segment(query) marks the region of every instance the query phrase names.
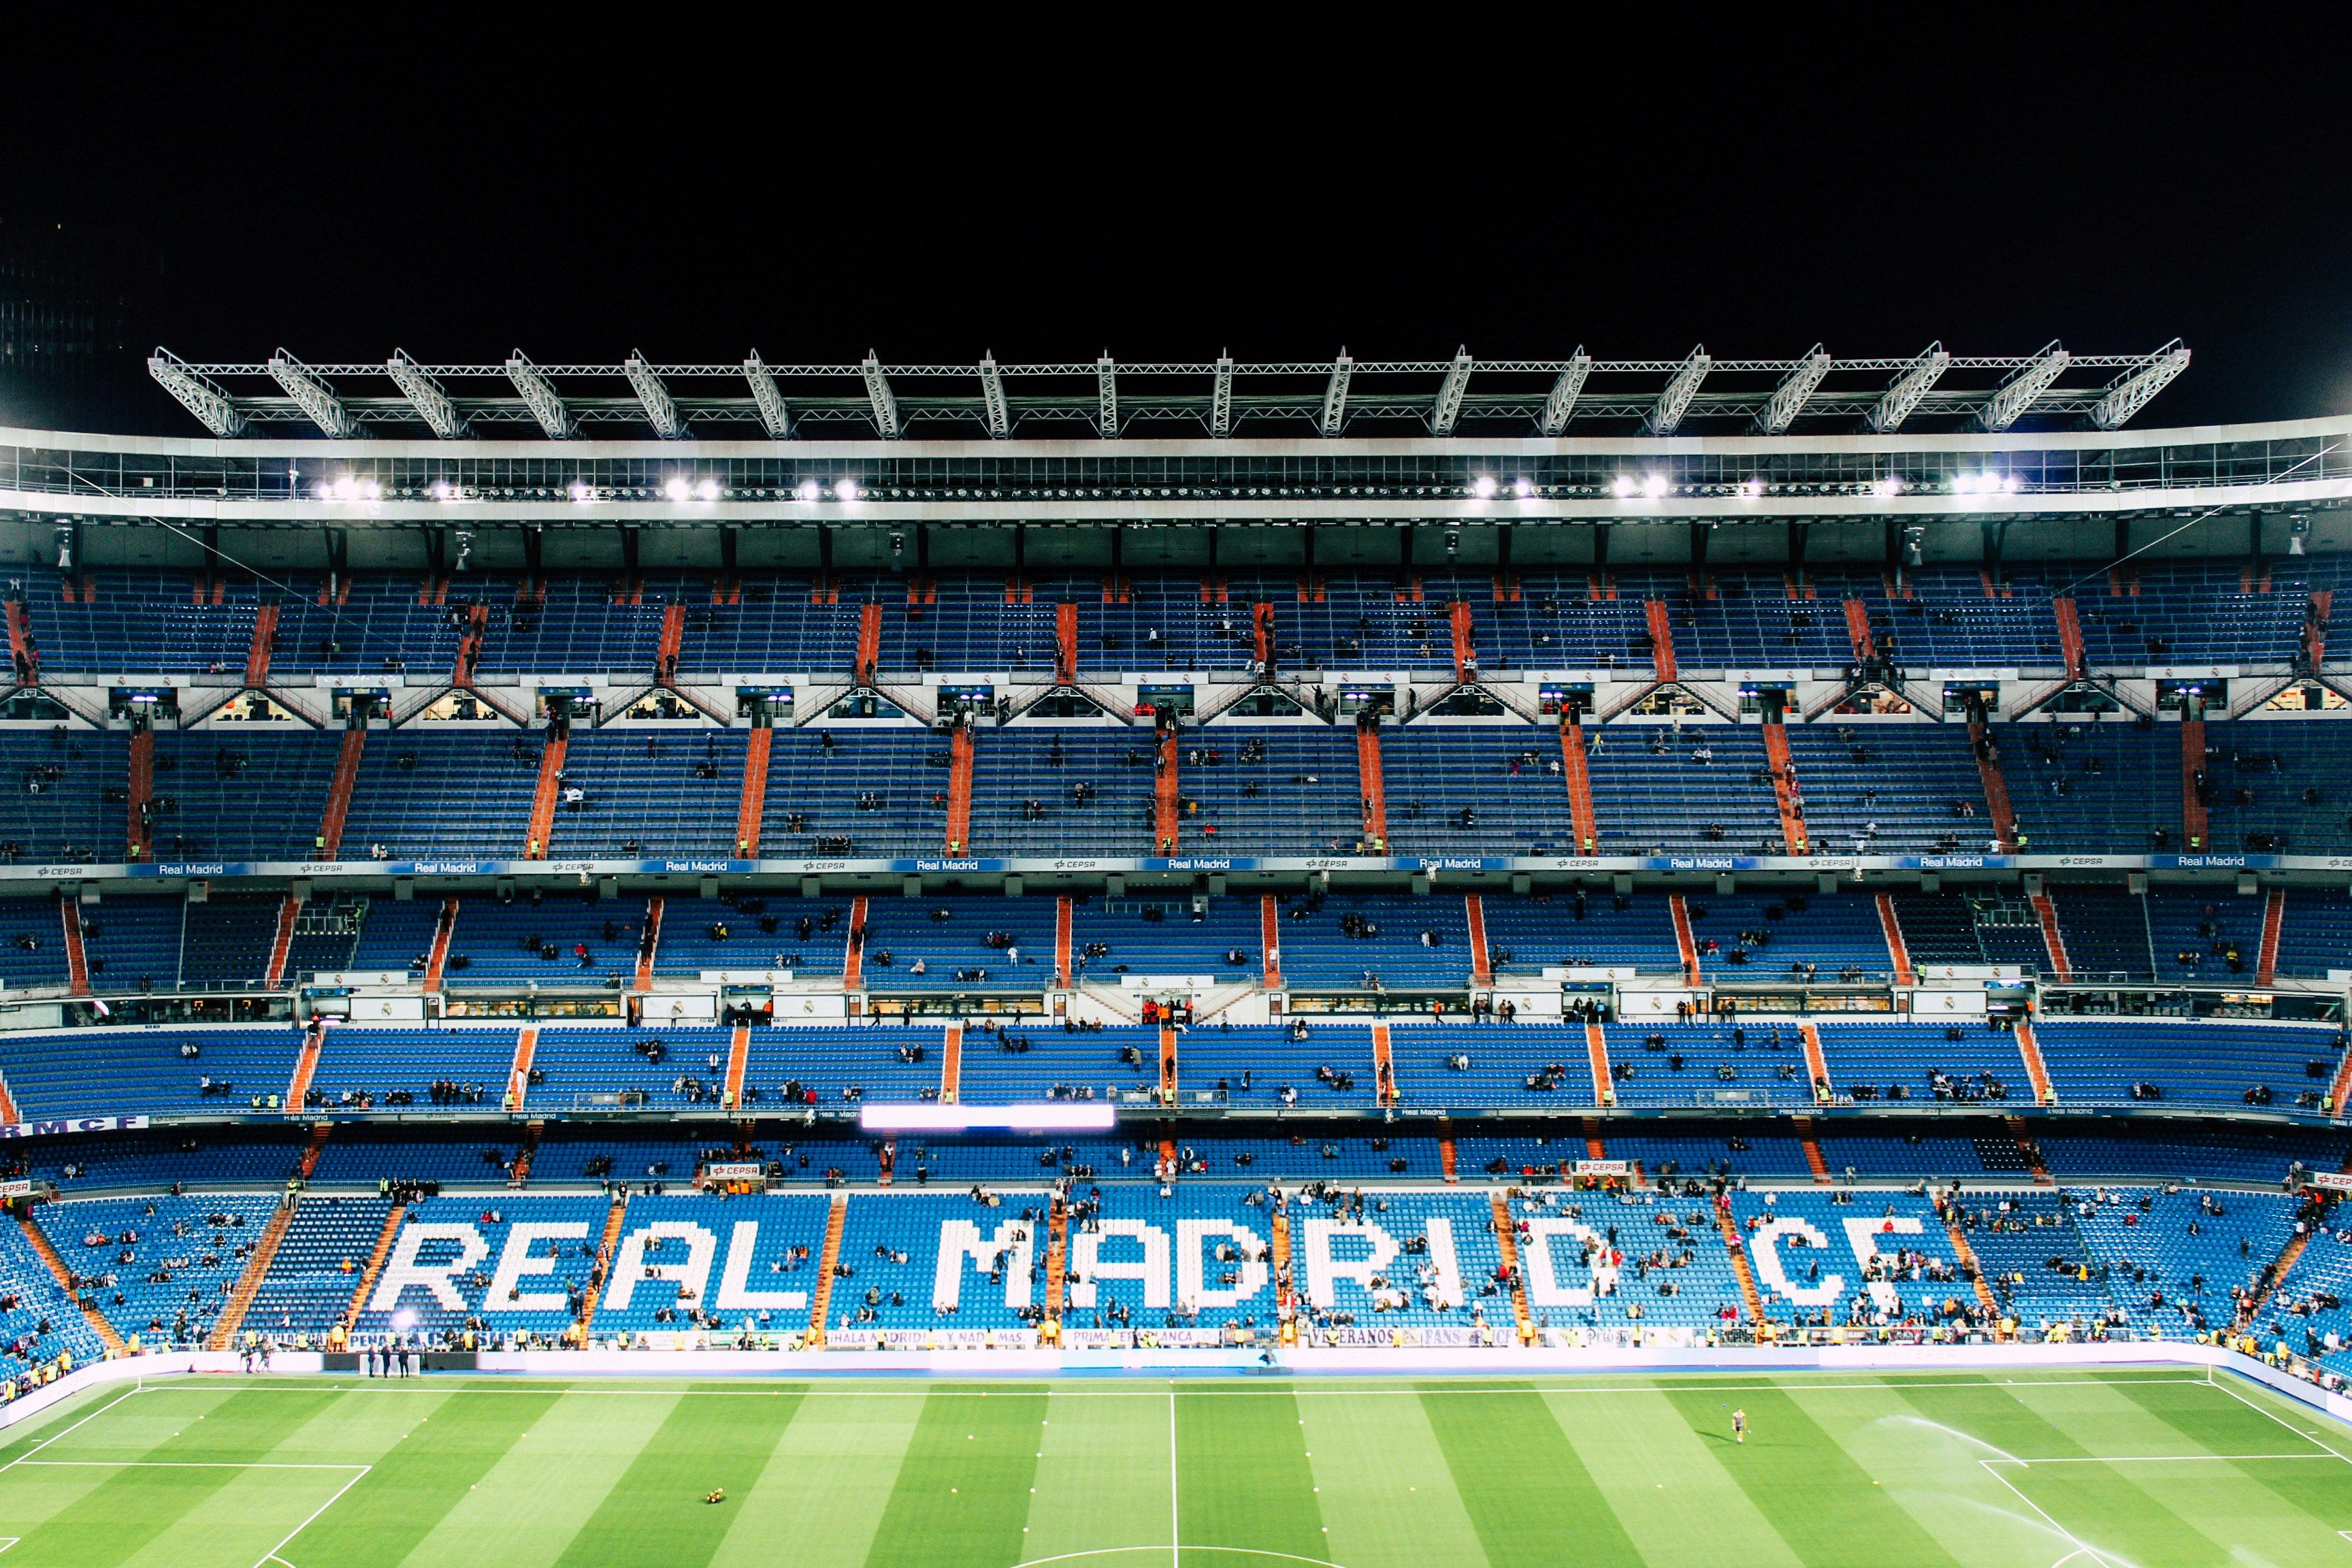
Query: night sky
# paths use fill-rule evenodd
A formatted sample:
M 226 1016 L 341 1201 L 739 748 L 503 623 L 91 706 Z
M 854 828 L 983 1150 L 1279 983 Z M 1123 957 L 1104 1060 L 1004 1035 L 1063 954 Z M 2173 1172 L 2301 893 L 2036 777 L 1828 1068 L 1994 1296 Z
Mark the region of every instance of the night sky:
M 1564 356 L 1793 355 L 1819 340 L 1836 354 L 2027 353 L 2054 337 L 2081 353 L 2147 352 L 2179 334 L 2197 359 L 2140 424 L 2290 417 L 2352 410 L 2352 135 L 2341 103 L 2341 41 L 2244 17 L 2234 26 L 1970 20 L 1941 34 L 1855 22 L 1828 37 L 1722 31 L 1694 8 L 1657 29 L 1357 12 L 1332 33 L 1276 31 L 1261 18 L 1102 12 L 1034 33 L 935 34 L 936 19 L 898 10 L 861 32 L 780 11 L 763 30 L 602 32 L 583 9 L 527 34 L 422 37 L 413 12 L 368 33 L 227 38 L 201 28 L 60 40 L 17 58 L 0 190 L 0 246 L 69 232 L 123 300 L 119 426 L 196 433 L 137 365 L 155 342 L 193 359 L 383 359 L 397 344 L 421 359 L 691 360 L 949 359 L 1317 357 Z M 1383 59 L 1339 37 L 1388 37 Z

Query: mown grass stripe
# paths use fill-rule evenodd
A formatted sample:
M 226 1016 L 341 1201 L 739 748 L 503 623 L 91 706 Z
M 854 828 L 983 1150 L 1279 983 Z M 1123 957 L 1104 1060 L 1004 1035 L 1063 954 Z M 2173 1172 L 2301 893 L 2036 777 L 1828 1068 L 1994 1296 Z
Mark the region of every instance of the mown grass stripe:
M 2307 1435 L 2311 1429 L 2326 1432 L 2325 1418 L 2310 1412 L 2266 1414 L 2260 1402 L 2269 1397 L 2255 1390 L 2240 1396 L 2218 1386 L 2189 1385 L 2200 1392 L 2133 1388 L 2125 1391 L 2130 1398 L 2212 1452 L 2238 1454 L 2281 1454 L 2324 1451 L 2331 1446 Z M 2263 1488 L 2278 1501 L 2317 1526 L 2313 1540 L 2324 1541 L 2352 1526 L 2352 1463 L 2335 1458 L 2207 1465 L 2182 1478 L 2182 1467 L 2156 1468 L 2149 1478 L 2167 1489 L 2192 1488 L 2209 1506 L 2218 1477 L 2198 1472 L 2231 1470 Z M 2333 1447 L 2345 1449 L 2340 1432 Z M 2247 1512 L 2242 1501 L 2235 1510 Z
M 369 1568 L 401 1563 L 511 1449 L 519 1436 L 541 1420 L 560 1396 L 551 1391 L 536 1399 L 470 1399 L 453 1392 L 410 1436 L 377 1459 L 372 1471 L 326 1513 L 305 1529 L 289 1553 L 305 1568 Z
M 1516 1394 L 1496 1393 L 1476 1400 L 1426 1394 L 1420 1405 L 1446 1461 L 1452 1482 L 1492 1568 L 1548 1568 L 1570 1560 L 1583 1568 L 1641 1568 L 1645 1560 L 1541 1395 L 1528 1389 Z
M 1605 1395 L 1545 1394 L 1544 1402 L 1634 1545 L 1655 1568 L 1802 1568 L 1789 1544 L 1758 1510 L 1708 1443 L 1686 1424 L 1662 1389 L 1639 1380 L 1623 1383 Z M 1694 1520 L 1705 1520 L 1705 1529 L 1693 1531 Z
M 557 1397 L 466 1494 L 446 1510 L 405 1558 L 409 1568 L 448 1568 L 449 1564 L 495 1563 L 499 1568 L 550 1568 L 680 1403 L 676 1390 L 665 1397 L 614 1397 L 599 1389 L 576 1386 Z M 499 1397 L 520 1402 L 520 1394 Z
M 1220 1546 L 1282 1552 L 1322 1562 L 1330 1559 L 1306 1441 L 1300 1403 L 1278 1386 L 1261 1398 L 1188 1397 L 1183 1389 L 1177 1390 L 1177 1468 L 1182 1543 L 1186 1545 Z M 1205 1563 L 1229 1561 L 1212 1554 Z
M 793 1568 L 858 1568 L 865 1563 L 920 1414 L 921 1402 L 905 1398 L 806 1397 L 774 1446 L 765 1467 L 730 1521 L 728 1535 L 712 1559 L 713 1568 L 773 1568 L 780 1542 L 790 1542 Z
M 779 1390 L 768 1400 L 679 1401 L 559 1558 L 562 1568 L 702 1568 L 717 1552 L 731 1522 L 731 1512 L 759 1478 L 772 1451 L 801 1405 L 800 1394 Z M 714 1504 L 704 1500 L 715 1489 L 726 1491 L 728 1500 Z
M 1807 1568 L 1882 1568 L 1892 1563 L 1909 1568 L 1958 1568 L 1954 1557 L 1905 1510 L 1885 1495 L 1870 1475 L 1787 1394 L 1764 1389 L 1721 1394 L 1676 1390 L 1666 1395 L 1693 1432 L 1716 1451 L 1725 1469 Z M 1745 1444 L 1736 1444 L 1724 1405 L 1727 1398 L 1747 1412 L 1750 1426 Z
M 1029 1500 L 1022 1551 L 1024 1560 L 1082 1552 L 1132 1546 L 1145 1550 L 1135 1561 L 1146 1561 L 1153 1550 L 1164 1564 L 1171 1540 L 1171 1392 L 1146 1384 L 1134 1386 L 1130 1398 L 1068 1397 L 1062 1388 L 1047 1400 L 1033 1497 Z M 1126 1568 L 1119 1558 L 1105 1558 L 1110 1568 Z
M 866 1561 L 875 1568 L 999 1568 L 1025 1560 L 1022 1543 L 1048 1395 L 1038 1387 L 996 1387 L 985 1389 L 934 1389 L 926 1399 Z
M 184 1468 L 127 1465 L 29 1531 L 8 1553 L 10 1568 L 110 1568 L 133 1557 L 244 1473 L 241 1467 L 268 1458 L 285 1436 L 299 1429 L 334 1402 L 334 1394 L 324 1391 L 282 1398 L 252 1392 L 236 1394 L 190 1415 L 185 1423 L 139 1455 L 112 1452 L 106 1457 L 120 1459 L 214 1461 L 212 1465 Z M 55 1457 L 68 1457 L 61 1443 Z

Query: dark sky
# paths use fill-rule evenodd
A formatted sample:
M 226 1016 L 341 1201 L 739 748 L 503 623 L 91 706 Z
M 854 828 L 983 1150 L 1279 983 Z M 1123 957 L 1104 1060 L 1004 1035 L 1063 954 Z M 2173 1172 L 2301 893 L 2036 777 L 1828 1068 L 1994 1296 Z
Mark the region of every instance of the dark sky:
M 0 234 L 64 224 L 120 275 L 131 321 L 127 418 L 177 434 L 194 428 L 134 367 L 154 341 L 192 358 L 417 358 L 657 359 L 926 359 L 1279 356 L 1561 355 L 1581 342 L 1599 357 L 1792 354 L 1821 340 L 1835 353 L 2028 353 L 2053 337 L 2084 353 L 2147 351 L 2179 334 L 2198 357 L 2142 423 L 2285 417 L 2352 409 L 2352 146 L 2339 86 L 2341 37 L 2117 17 L 2056 27 L 2034 12 L 1949 27 L 1729 30 L 1692 8 L 1656 27 L 1358 11 L 1310 33 L 1278 32 L 1259 18 L 1097 13 L 1032 35 L 936 33 L 938 19 L 898 10 L 863 28 L 780 11 L 766 29 L 726 34 L 694 20 L 620 35 L 574 10 L 529 33 L 428 36 L 404 14 L 378 33 L 225 37 L 205 29 L 65 40 L 25 57 L 0 161 Z

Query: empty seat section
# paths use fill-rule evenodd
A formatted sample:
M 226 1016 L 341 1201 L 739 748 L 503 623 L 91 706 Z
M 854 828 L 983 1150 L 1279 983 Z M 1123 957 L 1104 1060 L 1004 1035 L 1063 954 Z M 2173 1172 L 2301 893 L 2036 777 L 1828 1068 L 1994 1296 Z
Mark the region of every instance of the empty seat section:
M 1285 899 L 1281 906 L 1281 968 L 1286 983 L 1294 989 L 1355 988 L 1375 983 L 1388 989 L 1457 989 L 1465 986 L 1473 968 L 1465 907 L 1462 898 L 1435 892 L 1426 897 L 1362 894 Z
M 459 1025 L 426 1029 L 341 1025 L 328 1030 L 310 1084 L 310 1105 L 335 1108 L 372 1109 L 411 1106 L 491 1111 L 501 1110 L 518 1035 L 513 1027 Z
M 975 733 L 971 791 L 970 853 L 993 857 L 1128 856 L 1147 853 L 1152 841 L 1153 741 L 1149 730 L 1017 724 L 1002 730 L 983 728 Z M 937 854 L 943 844 L 944 813 L 939 837 L 922 846 L 919 853 Z M 930 788 L 947 790 L 949 774 L 942 768 L 930 782 Z
M 1937 966 L 1982 964 L 1989 962 L 1979 935 L 1975 915 L 1966 900 L 1957 894 L 1913 892 L 1893 894 L 1897 922 L 1915 971 L 1926 974 Z
M 278 732 L 255 725 L 195 732 L 159 731 L 154 739 L 155 848 L 159 856 L 216 858 L 231 861 L 311 859 L 337 765 L 341 737 L 334 733 Z
M 443 733 L 415 726 L 373 739 L 362 755 L 341 843 L 348 858 L 377 855 L 403 858 L 436 856 L 519 858 L 526 847 L 541 764 L 541 738 L 509 731 Z
M 1982 851 L 1992 834 L 1982 785 L 1965 725 L 1874 724 L 1835 726 L 1827 722 L 1785 727 L 1795 771 L 1803 786 L 1805 816 L 1816 851 L 1901 855 Z
M 281 598 L 271 658 L 272 674 L 277 676 L 360 675 L 410 671 L 425 679 L 450 674 L 472 611 L 467 590 L 478 593 L 484 585 L 471 582 L 448 590 L 442 603 L 431 603 L 423 579 L 407 575 L 364 573 L 341 576 L 331 592 L 324 574 L 300 574 L 289 580 L 297 591 Z
M 616 728 L 600 731 L 573 731 L 564 758 L 565 786 L 581 790 L 584 799 L 560 803 L 551 835 L 551 852 L 567 856 L 732 857 L 735 847 L 747 745 L 747 731 L 634 731 Z
M 1783 853 L 1779 814 L 1770 783 L 1762 776 L 1768 763 L 1759 729 L 1709 723 L 1673 729 L 1664 725 L 1625 725 L 1593 731 L 1587 753 L 1600 854 L 1724 853 Z
M 365 971 L 393 971 L 405 968 L 421 974 L 426 967 L 444 903 L 440 897 L 423 897 L 411 900 L 380 898 L 369 901 L 351 961 L 352 969 Z
M 252 988 L 265 982 L 284 894 L 217 892 L 203 902 L 190 902 L 185 905 L 177 985 L 184 990 Z
M 2209 723 L 2207 730 L 2210 847 L 2217 851 L 2339 856 L 2352 851 L 2352 722 L 2303 720 Z
M 1076 976 L 1118 986 L 1121 975 L 1209 976 L 1218 985 L 1256 979 L 1263 968 L 1261 902 L 1257 898 L 1237 895 L 1212 898 L 1197 912 L 1192 897 L 1179 893 L 1137 894 L 1118 896 L 1078 894 L 1073 900 L 1072 963 Z
M 286 1093 L 300 1041 L 299 1031 L 280 1026 L 200 1026 L 187 1029 L 71 1029 L 0 1037 L 0 1068 L 22 1114 L 41 1118 L 152 1113 L 163 1111 L 233 1113 L 255 1108 Z
M 2032 1102 L 2032 1093 L 2014 1036 L 1979 1023 L 1852 1022 L 1822 1020 L 1815 1025 L 1833 1089 L 1840 1097 L 1858 1102 L 1902 1100 Z
M 68 1201 L 42 1210 L 44 1233 L 77 1276 L 102 1277 L 97 1301 L 119 1333 L 139 1337 L 142 1347 L 201 1344 L 230 1295 L 278 1201 L 275 1196 L 209 1194 L 184 1196 L 167 1195 Z
M 1390 846 L 1397 854 L 1528 855 L 1578 852 L 1559 738 L 1545 727 L 1440 726 L 1427 723 L 1382 733 L 1381 765 Z
M 696 974 L 708 970 L 786 970 L 813 976 L 836 976 L 842 973 L 846 951 L 849 903 L 845 900 L 807 900 L 746 893 L 716 900 L 667 895 L 654 967 L 657 974 Z
M 101 993 L 173 990 L 178 977 L 184 916 L 184 902 L 176 897 L 135 896 L 111 899 L 98 906 L 83 905 L 80 911 L 83 940 L 92 990 Z
M 1378 1104 L 1376 1068 L 1370 1032 L 1367 1026 L 1295 1021 L 1288 1026 L 1227 1026 L 1214 1021 L 1182 1030 L 1178 1039 L 1179 1089 L 1188 1103 L 1199 1093 L 1220 1093 L 1233 1108 L 1263 1110 L 1293 1107 L 1306 1113 L 1370 1110 Z M 1156 1031 L 1144 1047 L 1145 1058 L 1156 1068 Z
M 2071 884 L 2051 889 L 2058 913 L 2060 931 L 2074 980 L 2081 981 L 2147 982 L 2156 977 L 2145 899 L 2118 887 L 2091 884 Z
M 501 1192 L 507 1185 L 525 1132 L 522 1126 L 501 1122 L 479 1123 L 456 1131 L 445 1127 L 427 1131 L 415 1126 L 345 1121 L 337 1125 L 331 1138 L 322 1146 L 310 1185 L 314 1188 L 348 1187 L 377 1188 L 381 1183 L 435 1182 L 448 1187 Z
M 1793 1028 L 1754 1024 L 1734 1026 L 1660 1024 L 1656 1026 L 1614 1025 L 1607 1026 L 1608 1051 L 1621 1104 L 1627 1107 L 1711 1106 L 1804 1107 L 1813 1102 L 1801 1037 Z
M 595 579 L 559 575 L 541 582 L 538 595 L 520 599 L 504 589 L 484 595 L 490 607 L 478 668 L 486 673 L 656 676 L 665 609 L 657 595 L 637 593 L 635 603 L 616 602 L 614 584 Z
M 2193 1023 L 2144 1019 L 2061 1019 L 2045 1016 L 2036 1024 L 2035 1035 L 2061 1101 L 2126 1106 L 2146 1099 L 2148 1088 L 2166 1104 L 2226 1110 L 2245 1109 L 2251 1089 L 2268 1089 L 2273 1111 L 2316 1110 L 2343 1051 L 2340 1032 L 2334 1027 L 2216 1020 Z
M 2276 1258 L 2291 1233 L 2298 1200 L 2289 1194 L 2126 1189 L 2101 1192 L 2069 1189 L 2066 1196 L 2076 1205 L 2073 1222 L 2105 1278 L 2108 1292 L 2136 1333 L 2181 1342 L 2231 1325 L 2237 1312 L 2232 1291 L 2252 1289 L 2263 1268 Z
M 65 987 L 70 980 L 60 910 L 54 897 L 0 898 L 0 984 L 12 990 L 46 986 Z
M 855 588 L 835 587 L 839 602 L 820 602 L 814 576 L 752 571 L 742 574 L 731 602 L 687 605 L 678 667 L 681 676 L 772 675 L 823 672 L 846 677 L 854 662 L 858 641 L 860 605 Z
M 863 956 L 864 981 L 869 990 L 887 992 L 966 990 L 1042 991 L 1053 984 L 1056 913 L 1055 900 L 1040 897 L 1013 899 L 948 895 L 930 898 L 875 898 L 868 902 Z
M 499 899 L 478 894 L 463 899 L 452 933 L 445 983 L 453 989 L 536 982 L 541 985 L 603 986 L 618 976 L 625 984 L 634 980 L 646 904 L 635 897 L 603 900 L 561 891 L 537 898 Z
M 902 726 L 879 724 L 868 727 L 773 731 L 761 825 L 761 852 L 773 856 L 845 855 L 877 857 L 936 855 L 942 850 L 949 776 L 949 738 Z
M 244 1317 L 245 1328 L 272 1333 L 323 1332 L 348 1319 L 362 1278 L 391 1212 L 390 1200 L 376 1195 L 309 1194 L 300 1202 Z
M 1491 605 L 1494 650 L 1486 662 L 1497 668 L 1586 670 L 1651 664 L 1645 606 L 1637 594 L 1600 598 L 1589 575 L 1535 572 L 1519 574 L 1520 599 Z
M 184 673 L 243 671 L 251 646 L 257 604 L 254 584 L 242 582 L 223 585 L 222 602 L 215 605 L 209 593 L 198 595 L 199 574 L 175 570 L 112 569 L 82 574 L 94 591 L 88 602 L 68 602 L 54 585 L 24 593 L 26 625 L 45 669 L 55 673 Z
M 2338 889 L 2296 889 L 2286 891 L 2280 934 L 2278 974 L 2306 978 L 2325 978 L 2334 971 L 2352 969 L 2352 897 Z
M 626 1104 L 668 1110 L 721 1109 L 733 1031 L 712 1027 L 662 1026 L 634 1029 L 572 1025 L 550 1025 L 541 1027 L 532 1060 L 533 1072 L 542 1079 L 530 1087 L 528 1103 L 542 1109 L 583 1110 L 612 1106 L 614 1096 L 626 1096 Z
M 278 1188 L 298 1169 L 302 1135 L 292 1128 L 240 1129 L 214 1126 L 17 1140 L 7 1152 L 9 1173 L 53 1182 L 67 1193 L 127 1188 L 158 1189 L 176 1183 L 215 1189 L 238 1184 Z
M 114 863 L 124 858 L 128 838 L 129 737 L 121 733 L 67 732 L 61 728 L 52 732 L 0 731 L 0 860 Z
M 1486 894 L 1482 900 L 1488 945 L 1497 972 L 1535 973 L 1547 966 L 1593 967 L 1616 966 L 1659 973 L 1681 973 L 1683 960 L 1665 895 L 1591 892 L 1579 888 L 1558 892 L 1540 891 L 1526 896 Z
M 2064 722 L 1998 726 L 1994 731 L 2011 809 L 2031 852 L 2144 854 L 2158 843 L 2181 847 L 2183 821 L 2179 732 L 2169 728 L 2143 728 L 2131 723 Z
M 1538 1113 L 1593 1105 L 1595 1097 L 1584 1028 L 1536 1025 L 1399 1026 L 1390 1030 L 1399 1103 L 1416 1110 L 1452 1108 L 1478 1110 L 1517 1110 Z

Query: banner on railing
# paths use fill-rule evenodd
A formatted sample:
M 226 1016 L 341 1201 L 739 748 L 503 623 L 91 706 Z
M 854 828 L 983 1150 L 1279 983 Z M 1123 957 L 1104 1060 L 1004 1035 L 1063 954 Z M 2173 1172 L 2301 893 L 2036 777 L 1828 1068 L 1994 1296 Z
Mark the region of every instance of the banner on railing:
M 0 1124 L 0 1139 L 7 1139 L 143 1129 L 151 1124 L 146 1115 L 125 1115 L 121 1116 L 68 1118 Z

